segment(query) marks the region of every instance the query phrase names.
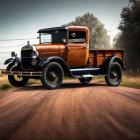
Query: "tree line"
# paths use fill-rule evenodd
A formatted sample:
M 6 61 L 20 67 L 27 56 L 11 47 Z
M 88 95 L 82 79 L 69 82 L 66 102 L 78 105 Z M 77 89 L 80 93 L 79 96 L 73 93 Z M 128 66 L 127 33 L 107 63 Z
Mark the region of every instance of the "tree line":
M 115 48 L 118 48 L 125 49 L 126 53 L 125 52 L 126 56 L 125 58 L 128 69 L 130 69 L 134 71 L 132 72 L 138 71 L 136 70 L 140 69 L 140 34 L 140 1 L 136 0 L 129 0 L 129 5 L 123 8 L 121 14 L 120 13 L 121 19 L 121 21 L 119 26 L 118 27 L 119 31 L 120 29 L 120 33 L 116 36 L 114 40 L 114 44 Z

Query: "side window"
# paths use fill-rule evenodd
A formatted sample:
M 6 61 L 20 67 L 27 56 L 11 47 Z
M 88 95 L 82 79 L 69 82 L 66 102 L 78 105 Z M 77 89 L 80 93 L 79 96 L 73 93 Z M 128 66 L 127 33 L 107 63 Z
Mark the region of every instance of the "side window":
M 75 44 L 85 43 L 86 41 L 86 32 L 84 31 L 69 31 L 69 43 L 73 44 L 77 43 Z

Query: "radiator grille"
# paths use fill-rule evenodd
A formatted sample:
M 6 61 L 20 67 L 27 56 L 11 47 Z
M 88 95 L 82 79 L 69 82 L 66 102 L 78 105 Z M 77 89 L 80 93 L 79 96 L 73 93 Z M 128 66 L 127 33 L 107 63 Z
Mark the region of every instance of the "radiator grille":
M 27 70 L 31 70 L 36 68 L 36 66 L 33 66 L 31 63 L 32 59 L 31 56 L 32 50 L 22 50 L 21 53 L 21 58 L 22 68 Z
M 32 50 L 22 50 L 21 53 L 21 57 L 31 57 Z

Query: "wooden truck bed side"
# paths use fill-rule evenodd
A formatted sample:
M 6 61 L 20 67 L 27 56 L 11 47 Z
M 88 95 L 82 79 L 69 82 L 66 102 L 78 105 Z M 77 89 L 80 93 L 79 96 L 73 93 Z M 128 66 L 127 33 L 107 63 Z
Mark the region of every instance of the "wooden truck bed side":
M 89 50 L 89 60 L 88 67 L 99 67 L 103 65 L 106 59 L 108 59 L 108 57 L 113 56 L 117 56 L 121 58 L 124 63 L 124 50 Z

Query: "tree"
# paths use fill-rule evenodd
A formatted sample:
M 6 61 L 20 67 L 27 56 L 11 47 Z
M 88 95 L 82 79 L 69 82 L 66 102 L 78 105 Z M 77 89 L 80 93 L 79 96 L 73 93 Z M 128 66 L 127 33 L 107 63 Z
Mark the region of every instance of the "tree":
M 82 16 L 79 16 L 75 18 L 75 20 L 67 24 L 61 26 L 85 26 L 89 28 L 90 34 L 90 41 L 89 45 L 90 49 L 105 49 L 110 48 L 109 37 L 107 34 L 107 33 L 106 29 L 105 29 L 103 24 L 92 14 L 91 13 L 87 13 Z
M 133 0 L 129 0 L 130 4 L 126 7 L 123 8 L 121 14 L 121 20 L 120 24 L 118 28 L 121 32 L 117 35 L 114 41 L 115 43 L 115 47 L 118 48 L 122 48 L 126 50 L 126 63 L 129 69 L 132 69 L 134 71 L 138 69 L 140 69 L 140 62 L 139 64 L 140 56 L 140 6 L 138 2 L 139 1 Z

